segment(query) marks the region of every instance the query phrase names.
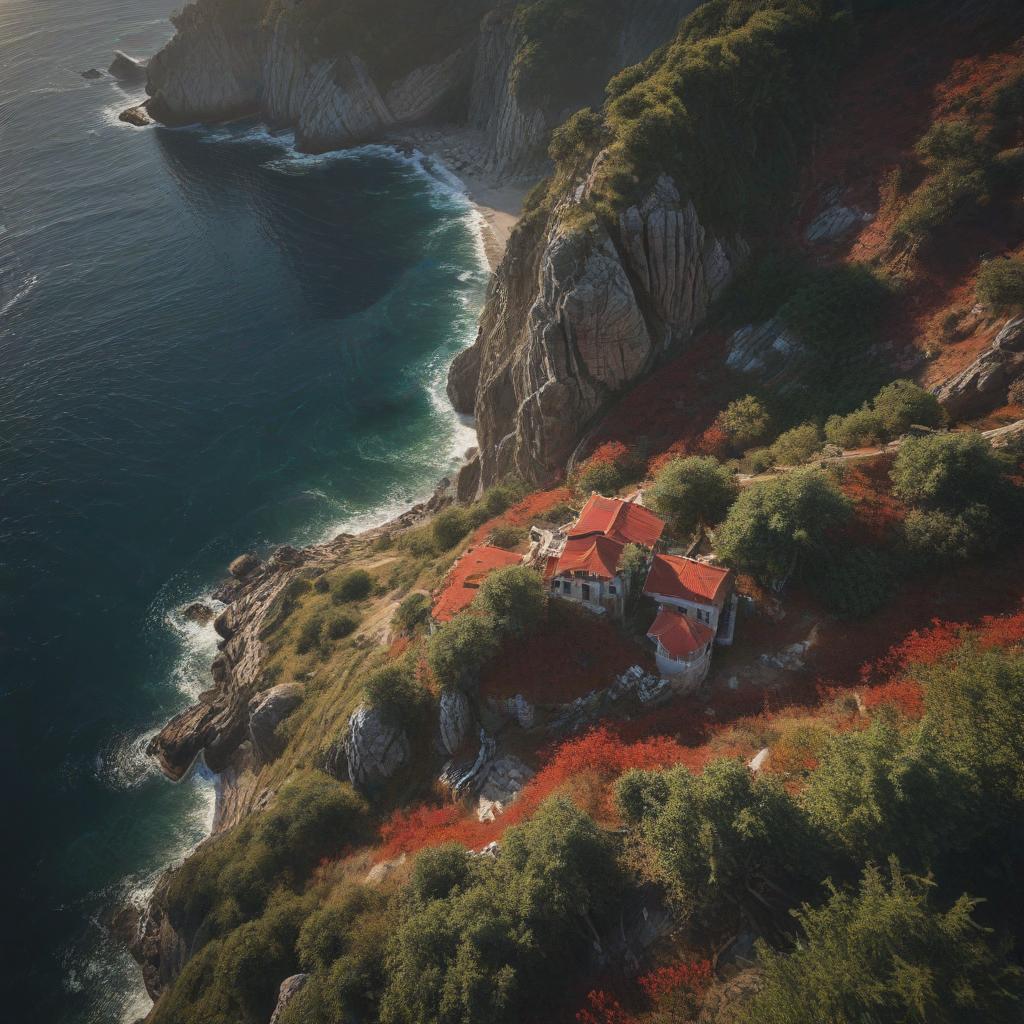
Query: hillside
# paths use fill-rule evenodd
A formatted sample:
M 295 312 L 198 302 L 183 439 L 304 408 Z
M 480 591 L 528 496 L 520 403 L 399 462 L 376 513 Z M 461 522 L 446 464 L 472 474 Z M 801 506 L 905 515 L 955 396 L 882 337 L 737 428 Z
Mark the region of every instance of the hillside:
M 121 922 L 155 1001 L 151 1024 L 578 1022 L 588 1024 L 1019 1021 L 1024 995 L 1020 824 L 1024 819 L 1024 551 L 1019 536 L 1024 490 L 1024 10 L 1006 1 L 834 3 L 814 0 L 709 0 L 703 6 L 542 0 L 513 8 L 452 4 L 442 29 L 389 2 L 369 21 L 362 6 L 201 0 L 178 20 L 179 35 L 150 67 L 151 111 L 165 119 L 254 113 L 295 126 L 310 147 L 375 135 L 386 125 L 477 109 L 531 111 L 536 133 L 510 134 L 505 116 L 479 121 L 501 173 L 545 169 L 490 287 L 476 343 L 455 361 L 448 386 L 457 409 L 476 413 L 480 448 L 454 483 L 384 528 L 317 547 L 237 559 L 210 615 L 222 641 L 209 692 L 155 737 L 150 751 L 176 780 L 201 756 L 220 779 L 216 834 L 164 876 L 144 914 Z M 334 115 L 355 96 L 346 66 L 386 104 L 359 126 Z M 291 108 L 276 107 L 282 68 L 289 82 L 321 83 Z M 215 86 L 192 73 L 218 52 Z M 395 100 L 407 86 L 421 106 L 402 111 Z M 578 45 L 575 65 L 552 59 Z

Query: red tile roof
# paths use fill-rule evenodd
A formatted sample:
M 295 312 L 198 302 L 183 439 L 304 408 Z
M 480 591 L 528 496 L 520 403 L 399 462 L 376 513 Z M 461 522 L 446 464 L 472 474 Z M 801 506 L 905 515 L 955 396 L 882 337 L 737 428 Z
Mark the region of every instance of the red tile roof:
M 622 544 L 635 543 L 652 549 L 664 531 L 665 523 L 649 510 L 633 502 L 614 498 L 607 498 L 595 493 L 586 503 L 573 527 L 569 531 L 569 538 L 597 535 L 603 535 Z
M 661 645 L 673 659 L 680 660 L 705 647 L 713 639 L 714 634 L 710 627 L 670 609 L 662 609 L 647 633 L 648 637 L 659 641 Z
M 499 548 L 485 545 L 472 549 L 459 558 L 450 571 L 432 610 L 433 618 L 439 622 L 448 622 L 471 603 L 484 579 L 496 569 L 518 564 L 522 561 L 521 555 Z
M 644 588 L 644 593 L 650 596 L 671 597 L 700 604 L 721 606 L 724 602 L 732 574 L 730 570 L 680 556 L 664 555 L 655 555 Z
M 619 560 L 625 544 L 601 534 L 568 539 L 558 560 L 556 571 L 558 575 L 575 571 L 584 571 L 601 578 L 610 579 L 615 577 Z

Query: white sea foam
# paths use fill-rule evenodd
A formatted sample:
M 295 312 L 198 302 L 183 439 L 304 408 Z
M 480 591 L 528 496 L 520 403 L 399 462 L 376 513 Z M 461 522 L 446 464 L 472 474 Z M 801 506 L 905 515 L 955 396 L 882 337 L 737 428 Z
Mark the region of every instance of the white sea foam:
M 10 299 L 0 305 L 0 316 L 5 315 L 32 292 L 38 284 L 40 279 L 38 275 L 29 275 L 22 282 Z

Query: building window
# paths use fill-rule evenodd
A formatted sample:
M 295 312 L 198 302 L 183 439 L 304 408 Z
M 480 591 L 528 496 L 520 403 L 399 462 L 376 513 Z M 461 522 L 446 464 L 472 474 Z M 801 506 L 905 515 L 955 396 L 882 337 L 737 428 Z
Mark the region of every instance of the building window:
M 608 589 L 608 593 L 611 595 L 615 595 L 617 592 L 616 586 L 613 584 L 609 584 Z
M 589 602 L 591 597 L 591 589 L 589 584 L 585 583 L 581 585 L 582 600 Z

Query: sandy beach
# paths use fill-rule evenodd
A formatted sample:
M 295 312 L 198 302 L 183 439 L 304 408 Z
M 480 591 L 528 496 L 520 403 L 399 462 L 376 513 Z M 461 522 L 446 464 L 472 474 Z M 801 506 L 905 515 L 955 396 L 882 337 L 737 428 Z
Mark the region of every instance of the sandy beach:
M 397 146 L 413 148 L 437 160 L 462 183 L 467 196 L 482 216 L 484 223 L 484 241 L 487 260 L 493 272 L 503 257 L 511 233 L 521 214 L 524 199 L 535 183 L 535 179 L 514 178 L 499 179 L 486 167 L 486 147 L 480 134 L 469 129 L 453 126 L 411 129 L 392 139 Z

